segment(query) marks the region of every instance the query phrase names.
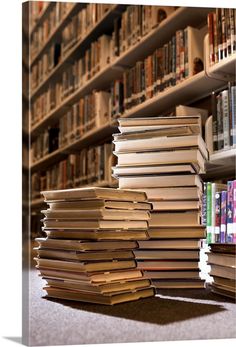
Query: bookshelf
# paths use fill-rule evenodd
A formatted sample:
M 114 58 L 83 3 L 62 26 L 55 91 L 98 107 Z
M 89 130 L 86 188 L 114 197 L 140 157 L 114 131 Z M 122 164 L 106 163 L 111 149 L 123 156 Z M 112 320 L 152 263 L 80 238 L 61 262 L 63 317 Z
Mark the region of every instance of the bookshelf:
M 33 24 L 29 34 L 31 36 L 42 22 L 43 22 L 44 19 L 48 14 L 55 4 L 54 2 L 48 2 L 45 6 L 45 7 L 39 15 L 38 18 L 34 18 L 36 19 L 36 23 Z

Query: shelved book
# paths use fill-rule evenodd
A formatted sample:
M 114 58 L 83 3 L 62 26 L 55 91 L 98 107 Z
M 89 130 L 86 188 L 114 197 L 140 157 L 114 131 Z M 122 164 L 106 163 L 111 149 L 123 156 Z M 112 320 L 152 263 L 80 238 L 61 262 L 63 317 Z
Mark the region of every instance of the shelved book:
M 219 243 L 226 243 L 224 242 L 236 243 L 236 180 L 232 180 L 225 183 L 221 183 L 209 182 L 204 183 L 204 188 L 202 210 L 202 216 L 203 224 L 206 225 L 207 231 L 207 241 L 209 244 L 214 242 Z
M 50 208 L 41 211 L 44 215 L 44 223 L 43 230 L 47 237 L 35 239 L 38 243 L 36 262 L 40 274 L 47 284 L 44 288 L 48 296 L 60 299 L 82 301 L 110 305 L 139 299 L 154 296 L 155 291 L 149 279 L 145 278 L 142 271 L 137 266 L 133 252 L 138 246 L 138 240 L 145 240 L 149 238 L 147 232 L 151 206 L 148 202 L 144 192 L 91 187 L 92 188 L 43 191 L 44 200 Z
M 113 169 L 113 175 L 119 182 L 119 189 L 133 189 L 145 191 L 152 208 L 148 232 L 150 240 L 139 241 L 139 248 L 134 252 L 138 267 L 144 271 L 146 277 L 151 279 L 157 288 L 204 288 L 204 282 L 200 277 L 199 263 L 200 257 L 201 240 L 206 237 L 205 228 L 201 223 L 201 200 L 203 184 L 199 174 L 205 172 L 205 163 L 208 158 L 208 151 L 201 135 L 201 115 L 192 116 L 170 117 L 122 118 L 118 119 L 120 133 L 112 135 L 115 148 L 114 154 L 118 157 L 117 164 Z
M 209 274 L 213 277 L 213 281 L 211 284 L 211 289 L 214 293 L 228 297 L 235 301 L 236 299 L 236 244 L 230 243 L 223 243 L 221 244 L 209 244 L 210 250 L 208 254 L 208 263 L 211 269 Z

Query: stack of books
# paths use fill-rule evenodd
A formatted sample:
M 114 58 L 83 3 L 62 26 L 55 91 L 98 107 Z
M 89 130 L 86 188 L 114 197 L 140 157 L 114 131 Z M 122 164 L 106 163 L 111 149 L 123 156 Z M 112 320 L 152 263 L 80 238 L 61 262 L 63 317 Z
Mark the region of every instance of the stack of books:
M 137 240 L 146 240 L 148 236 L 147 231 L 150 214 L 150 205 L 147 201 L 145 193 L 105 188 L 80 188 L 74 189 L 47 191 L 41 192 L 50 208 L 41 212 L 45 215 L 43 231 L 47 234 L 47 238 L 36 238 L 38 244 L 36 262 L 42 277 L 46 280 L 47 284 L 44 288 L 48 297 L 89 302 L 109 305 L 153 296 L 155 291 L 150 282 L 137 267 L 133 252 L 138 246 Z
M 147 278 L 151 278 L 157 288 L 203 288 L 204 284 L 200 277 L 199 264 L 201 241 L 205 236 L 205 227 L 201 225 L 201 217 L 200 212 L 201 206 L 202 184 L 199 174 L 204 172 L 205 162 L 208 158 L 208 152 L 201 135 L 201 116 L 183 116 L 181 117 L 153 117 L 145 118 L 119 119 L 119 134 L 114 134 L 115 154 L 118 158 L 118 163 L 113 169 L 113 174 L 119 181 L 119 189 L 133 189 L 145 191 L 153 207 L 148 232 L 151 240 L 139 241 L 139 249 L 135 251 L 138 268 L 143 270 Z
M 210 251 L 208 254 L 208 263 L 211 269 L 209 274 L 213 277 L 213 281 L 211 284 L 211 290 L 215 293 L 225 296 L 229 297 L 235 300 L 236 296 L 236 262 L 235 258 L 236 252 L 236 244 L 232 243 L 216 244 L 213 243 L 209 245 L 210 247 Z

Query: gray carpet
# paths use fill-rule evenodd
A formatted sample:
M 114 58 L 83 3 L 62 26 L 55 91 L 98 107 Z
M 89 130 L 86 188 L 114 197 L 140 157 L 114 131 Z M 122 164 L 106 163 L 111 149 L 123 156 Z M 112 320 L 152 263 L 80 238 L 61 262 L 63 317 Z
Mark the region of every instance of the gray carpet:
M 32 270 L 30 276 L 30 331 L 29 342 L 31 346 L 46 345 L 61 345 L 134 342 L 186 340 L 236 338 L 236 306 L 232 300 L 214 294 L 208 290 L 163 290 L 155 297 L 133 302 L 116 305 L 112 307 L 62 300 L 42 298 L 46 293 L 41 289 L 45 282 L 38 276 L 37 270 Z

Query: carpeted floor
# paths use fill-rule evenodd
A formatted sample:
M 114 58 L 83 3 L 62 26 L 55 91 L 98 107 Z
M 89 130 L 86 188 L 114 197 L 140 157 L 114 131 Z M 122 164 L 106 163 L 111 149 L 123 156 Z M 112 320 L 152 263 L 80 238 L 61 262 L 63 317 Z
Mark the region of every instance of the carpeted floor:
M 30 276 L 30 332 L 29 341 L 31 346 L 46 345 L 61 345 L 134 342 L 186 340 L 230 338 L 236 338 L 236 306 L 232 300 L 214 294 L 207 290 L 164 290 L 155 297 L 128 303 L 116 305 L 112 307 L 70 301 L 42 298 L 46 294 L 42 289 L 44 282 L 38 275 L 37 270 L 32 270 Z

